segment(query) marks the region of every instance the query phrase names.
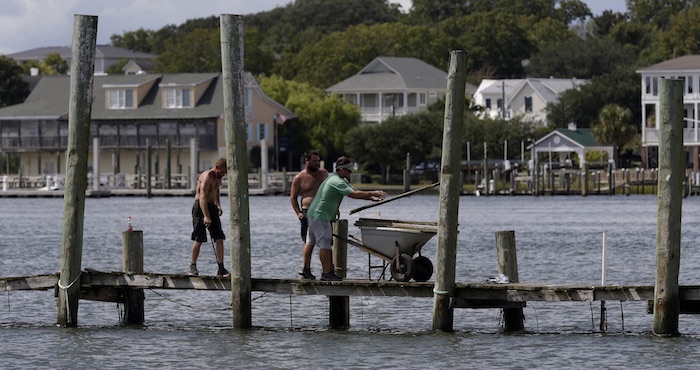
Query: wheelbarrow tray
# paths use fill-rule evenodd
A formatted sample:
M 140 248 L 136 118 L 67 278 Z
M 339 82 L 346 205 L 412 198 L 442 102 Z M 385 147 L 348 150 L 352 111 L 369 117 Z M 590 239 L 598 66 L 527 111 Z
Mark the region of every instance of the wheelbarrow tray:
M 396 255 L 396 248 L 399 247 L 399 254 L 407 254 L 411 257 L 422 248 L 433 236 L 437 234 L 437 222 L 411 221 L 361 218 L 354 224 L 361 230 L 361 243 L 352 243 L 362 250 L 390 262 Z

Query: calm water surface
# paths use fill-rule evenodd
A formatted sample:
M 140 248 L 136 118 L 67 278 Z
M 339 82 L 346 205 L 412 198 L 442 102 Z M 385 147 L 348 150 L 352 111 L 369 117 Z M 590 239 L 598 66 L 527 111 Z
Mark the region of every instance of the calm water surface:
M 232 330 L 229 292 L 146 291 L 146 324 L 142 327 L 127 327 L 119 325 L 120 306 L 114 303 L 80 301 L 78 328 L 56 328 L 56 301 L 52 292 L 14 292 L 0 296 L 0 368 L 366 368 L 391 367 L 420 368 L 448 367 L 457 368 L 694 368 L 700 360 L 700 317 L 685 315 L 680 317 L 681 338 L 662 339 L 651 336 L 653 316 L 645 313 L 645 302 L 608 302 L 608 332 L 599 333 L 599 303 L 557 303 L 529 302 L 525 310 L 527 334 L 503 335 L 499 310 L 456 309 L 453 333 L 432 332 L 432 299 L 351 297 L 351 329 L 344 331 L 327 330 L 328 299 L 253 292 L 253 330 Z M 610 284 L 654 284 L 656 228 L 656 198 L 652 196 L 586 197 L 464 197 L 460 198 L 457 280 L 463 282 L 483 281 L 497 274 L 495 231 L 515 230 L 521 282 L 600 285 L 603 232 L 608 240 L 606 281 Z M 144 263 L 147 273 L 185 273 L 189 265 L 192 199 L 188 197 L 158 198 L 112 198 L 86 201 L 82 269 L 121 271 L 121 234 L 130 215 L 136 229 L 144 231 Z M 29 199 L 0 199 L 0 276 L 32 275 L 60 271 L 63 199 Z M 252 277 L 295 278 L 301 262 L 298 225 L 287 196 L 250 197 Z M 438 221 L 438 196 L 416 195 L 348 216 L 348 211 L 367 203 L 346 198 L 340 212 L 350 223 L 350 234 L 360 236 L 354 222 L 359 216 L 428 221 Z M 683 205 L 681 284 L 699 284 L 700 198 L 685 198 Z M 348 256 L 348 278 L 367 278 L 367 254 L 349 245 Z M 216 273 L 212 244 L 204 244 L 198 265 L 202 274 Z M 435 237 L 423 247 L 422 253 L 435 262 Z M 228 199 L 224 199 L 224 230 L 228 232 Z M 312 267 L 318 276 L 320 264 L 315 250 Z M 226 264 L 230 261 L 227 243 Z

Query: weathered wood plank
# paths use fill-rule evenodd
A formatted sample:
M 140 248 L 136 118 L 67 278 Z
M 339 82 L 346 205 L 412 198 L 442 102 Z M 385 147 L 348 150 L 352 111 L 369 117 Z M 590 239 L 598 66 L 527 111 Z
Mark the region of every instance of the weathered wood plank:
M 654 298 L 654 286 L 628 286 L 610 285 L 606 286 L 560 285 L 510 283 L 506 284 L 482 283 L 456 283 L 453 298 L 471 301 L 518 302 L 536 301 L 555 302 L 630 301 L 646 301 Z M 284 294 L 306 295 L 422 297 L 429 298 L 433 297 L 434 284 L 430 282 L 419 283 L 411 282 L 356 280 L 347 280 L 336 282 L 313 281 L 296 279 L 252 279 L 252 290 Z M 134 274 L 125 274 L 121 272 L 102 272 L 90 270 L 83 271 L 80 282 L 82 291 L 101 288 L 172 289 L 216 290 L 229 291 L 231 286 L 231 279 L 221 279 L 214 276 L 205 276 L 193 277 L 182 274 L 158 274 L 154 273 Z M 54 290 L 58 281 L 58 273 L 32 276 L 0 278 L 0 291 L 41 290 Z M 684 301 L 700 301 L 700 286 L 680 286 L 680 298 Z

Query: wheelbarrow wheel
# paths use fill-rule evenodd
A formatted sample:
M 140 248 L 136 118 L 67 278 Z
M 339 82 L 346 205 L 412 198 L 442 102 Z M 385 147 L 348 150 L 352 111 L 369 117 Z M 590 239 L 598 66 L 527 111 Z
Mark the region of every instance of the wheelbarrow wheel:
M 429 280 L 433 273 L 433 266 L 431 262 L 427 257 L 423 256 L 419 256 L 413 259 L 414 269 L 414 274 L 413 279 L 417 282 L 424 282 Z
M 414 270 L 413 261 L 410 255 L 406 254 L 401 254 L 398 258 L 398 264 L 397 261 L 397 257 L 394 257 L 391 263 L 390 270 L 392 276 L 396 281 L 405 282 L 409 281 L 413 276 Z

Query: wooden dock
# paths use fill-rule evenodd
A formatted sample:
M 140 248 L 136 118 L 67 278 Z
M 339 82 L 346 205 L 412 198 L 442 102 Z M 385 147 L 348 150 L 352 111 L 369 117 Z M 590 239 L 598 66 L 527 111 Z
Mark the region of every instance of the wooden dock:
M 652 300 L 654 295 L 654 286 L 642 285 L 626 286 L 614 285 L 562 285 L 511 283 L 467 282 L 456 284 L 453 300 L 454 307 L 487 307 L 490 303 L 495 307 L 502 307 L 514 303 L 524 303 L 529 301 L 552 302 L 636 301 L 645 301 Z M 231 291 L 231 279 L 212 276 L 203 276 L 193 277 L 182 274 L 160 274 L 156 273 L 130 274 L 119 272 L 103 272 L 91 270 L 82 272 L 80 280 L 81 286 L 81 298 L 103 301 L 119 301 L 115 292 L 125 289 L 202 290 L 214 290 Z M 293 279 L 260 279 L 252 278 L 252 291 L 300 295 L 350 296 L 418 297 L 433 298 L 434 282 L 409 282 L 358 280 L 328 281 Z M 57 289 L 59 273 L 30 276 L 0 278 L 0 292 L 13 291 L 49 290 Z M 680 286 L 680 301 L 700 302 L 700 286 Z

